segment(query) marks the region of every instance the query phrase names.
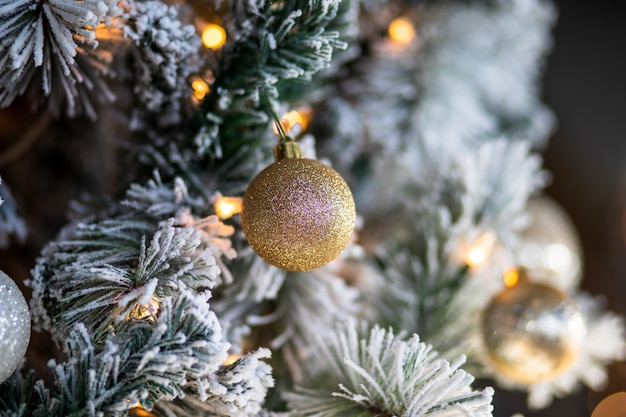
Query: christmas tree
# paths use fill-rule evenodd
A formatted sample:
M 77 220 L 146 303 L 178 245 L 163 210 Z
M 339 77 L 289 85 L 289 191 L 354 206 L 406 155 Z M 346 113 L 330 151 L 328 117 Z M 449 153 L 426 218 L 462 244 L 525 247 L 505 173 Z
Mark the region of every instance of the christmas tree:
M 564 209 L 543 192 L 550 179 L 540 156 L 557 123 L 554 114 L 540 99 L 541 76 L 558 10 L 547 0 L 439 1 L 331 0 L 232 1 L 192 0 L 0 0 L 0 125 L 7 142 L 0 153 L 0 248 L 0 369 L 0 416 L 499 416 L 492 397 L 500 390 L 521 391 L 532 409 L 541 409 L 583 385 L 597 390 L 607 382 L 607 365 L 625 356 L 624 321 L 581 287 L 581 245 Z

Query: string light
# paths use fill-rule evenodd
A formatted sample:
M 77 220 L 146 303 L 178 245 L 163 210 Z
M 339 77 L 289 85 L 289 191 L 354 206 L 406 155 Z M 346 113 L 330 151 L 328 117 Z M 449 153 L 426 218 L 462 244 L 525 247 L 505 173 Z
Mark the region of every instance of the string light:
M 470 249 L 470 250 L 467 257 L 467 262 L 470 266 L 474 267 L 482 263 L 486 257 L 485 252 L 483 249 L 484 248 L 477 247 Z
M 241 356 L 242 355 L 232 354 L 234 355 L 229 355 L 225 361 L 224 360 L 223 366 L 227 366 L 231 365 L 237 361 Z
M 472 268 L 476 268 L 485 262 L 492 252 L 496 242 L 496 237 L 494 233 L 490 232 L 486 232 L 479 236 L 470 246 L 467 250 L 465 256 L 465 263 Z
M 146 319 L 153 320 L 158 312 L 159 306 L 158 301 L 154 298 L 152 298 L 149 303 L 142 305 L 138 305 L 128 314 L 127 319 L 132 319 L 141 320 Z
M 90 26 L 86 27 L 87 30 L 94 30 L 96 39 L 99 41 L 122 41 L 125 37 L 122 31 L 116 26 L 115 21 L 119 19 L 112 19 L 111 24 L 106 24 L 102 23 L 98 25 L 94 28 Z
M 510 268 L 504 272 L 503 277 L 504 284 L 509 288 L 514 286 L 518 283 L 520 278 L 519 273 L 519 271 L 515 268 Z
M 242 209 L 242 198 L 238 197 L 233 197 L 221 196 L 216 200 L 214 204 L 216 213 L 219 218 L 223 219 L 227 219 L 231 217 L 236 214 L 240 213 Z
M 205 96 L 210 92 L 210 88 L 207 82 L 203 78 L 197 77 L 192 80 L 191 86 L 193 91 L 193 95 L 196 100 L 201 101 L 203 100 Z
M 388 29 L 389 37 L 395 42 L 402 45 L 407 44 L 411 42 L 415 36 L 415 30 L 413 25 L 411 21 L 404 17 L 398 17 L 391 22 Z
M 224 29 L 220 26 L 216 24 L 209 24 L 204 27 L 202 34 L 202 40 L 205 47 L 212 49 L 216 49 L 221 47 L 225 43 L 226 39 L 226 33 Z
M 135 417 L 156 417 L 156 415 L 146 410 L 142 407 L 140 403 L 138 403 L 132 407 L 129 412 L 130 416 Z

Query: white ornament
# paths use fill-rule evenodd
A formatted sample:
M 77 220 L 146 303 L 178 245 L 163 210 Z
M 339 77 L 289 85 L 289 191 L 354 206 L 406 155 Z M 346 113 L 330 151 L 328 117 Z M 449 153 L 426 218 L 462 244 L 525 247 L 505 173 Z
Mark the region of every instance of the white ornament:
M 0 270 L 0 383 L 6 380 L 17 368 L 21 362 L 25 354 L 30 338 L 31 325 L 30 314 L 25 298 L 13 280 Z
M 561 206 L 552 199 L 546 196 L 530 199 L 526 208 L 531 217 L 531 223 L 520 234 L 520 243 L 516 265 L 523 267 L 533 276 L 534 280 L 555 286 L 566 291 L 578 287 L 582 274 L 582 253 L 581 244 L 575 227 L 569 216 Z

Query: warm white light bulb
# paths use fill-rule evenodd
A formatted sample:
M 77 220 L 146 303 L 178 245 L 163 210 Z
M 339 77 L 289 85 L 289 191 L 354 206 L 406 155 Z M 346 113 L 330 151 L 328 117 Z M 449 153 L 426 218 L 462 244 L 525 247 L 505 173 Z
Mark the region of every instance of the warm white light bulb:
M 202 40 L 205 47 L 212 49 L 216 49 L 220 47 L 225 43 L 226 39 L 226 34 L 225 30 L 221 26 L 214 24 L 209 24 L 202 30 Z
M 210 92 L 210 88 L 207 82 L 201 78 L 197 77 L 192 80 L 191 86 L 193 91 L 194 97 L 199 101 L 203 100 L 205 96 Z
M 490 232 L 485 232 L 476 239 L 466 250 L 464 258 L 465 262 L 472 268 L 476 268 L 483 264 L 491 254 L 494 248 L 496 241 L 496 237 L 494 233 Z
M 392 40 L 397 43 L 402 45 L 407 44 L 411 42 L 415 36 L 415 30 L 413 25 L 411 21 L 404 17 L 400 17 L 393 20 L 390 25 L 388 29 L 389 35 Z
M 242 198 L 238 197 L 227 197 L 223 196 L 218 198 L 215 202 L 215 210 L 218 217 L 222 219 L 227 219 L 231 217 L 236 214 L 240 213 L 242 209 Z

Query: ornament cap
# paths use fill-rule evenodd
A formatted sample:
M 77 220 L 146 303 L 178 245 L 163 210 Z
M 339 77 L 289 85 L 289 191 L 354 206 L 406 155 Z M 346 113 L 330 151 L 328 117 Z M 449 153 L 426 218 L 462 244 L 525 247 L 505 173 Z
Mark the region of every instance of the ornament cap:
M 285 139 L 287 140 L 282 141 L 274 147 L 274 153 L 275 161 L 277 162 L 284 159 L 293 158 L 302 158 L 302 153 L 299 144 L 290 138 Z

